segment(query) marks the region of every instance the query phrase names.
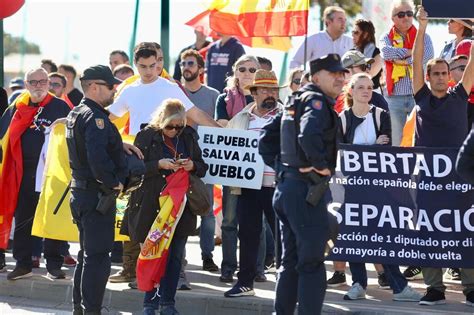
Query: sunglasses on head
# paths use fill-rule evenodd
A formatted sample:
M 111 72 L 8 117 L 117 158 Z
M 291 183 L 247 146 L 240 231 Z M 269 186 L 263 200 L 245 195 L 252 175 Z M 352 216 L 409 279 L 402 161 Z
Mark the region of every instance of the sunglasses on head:
M 239 72 L 243 73 L 247 71 L 247 70 L 251 73 L 255 73 L 257 70 L 258 69 L 251 67 L 252 68 L 240 67 L 238 69 Z
M 185 66 L 192 67 L 196 64 L 194 61 L 190 60 L 191 61 L 183 61 L 180 63 L 181 67 L 187 67 Z
M 164 129 L 169 130 L 173 130 L 173 129 L 179 132 L 180 131 L 185 128 L 184 127 L 183 125 L 171 126 L 173 125 L 168 125 L 164 127 Z
M 414 16 L 414 12 L 410 10 L 406 11 L 402 11 L 395 14 L 394 16 L 396 16 L 400 19 L 405 18 L 405 16 L 409 17 L 413 17 Z

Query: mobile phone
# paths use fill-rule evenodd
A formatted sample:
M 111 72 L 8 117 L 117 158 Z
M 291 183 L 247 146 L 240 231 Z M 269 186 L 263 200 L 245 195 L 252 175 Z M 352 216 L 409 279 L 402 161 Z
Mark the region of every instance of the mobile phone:
M 187 162 L 189 160 L 187 159 L 180 159 L 176 160 L 176 163 L 179 164 L 183 164 Z

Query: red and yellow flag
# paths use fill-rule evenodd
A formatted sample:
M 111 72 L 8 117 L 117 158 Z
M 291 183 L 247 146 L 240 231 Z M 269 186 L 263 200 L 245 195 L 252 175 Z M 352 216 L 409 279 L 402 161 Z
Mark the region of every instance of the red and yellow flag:
M 159 198 L 160 209 L 143 245 L 137 263 L 136 272 L 138 289 L 145 291 L 149 291 L 158 286 L 165 273 L 169 249 L 174 233 L 185 207 L 185 195 L 189 186 L 189 175 L 183 168 L 165 178 L 168 183 Z
M 210 27 L 215 31 L 219 33 L 244 37 L 268 37 L 291 36 L 300 36 L 306 34 L 307 30 L 307 23 L 309 4 L 308 0 L 215 0 L 209 5 L 210 15 Z

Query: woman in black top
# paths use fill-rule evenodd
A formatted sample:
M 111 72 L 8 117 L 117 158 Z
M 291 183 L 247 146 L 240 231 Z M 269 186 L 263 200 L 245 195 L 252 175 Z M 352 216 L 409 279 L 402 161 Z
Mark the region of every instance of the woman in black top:
M 166 99 L 158 109 L 149 125 L 138 133 L 134 143 L 143 153 L 146 170 L 144 181 L 140 188 L 132 192 L 129 203 L 130 207 L 127 212 L 127 231 L 132 241 L 143 243 L 155 219 L 160 208 L 159 201 L 159 196 L 166 183 L 166 177 L 180 168 L 192 173 L 199 177 L 203 177 L 207 170 L 207 166 L 204 162 L 197 142 L 198 136 L 195 130 L 190 127 L 186 127 L 186 116 L 184 107 L 178 99 Z M 169 248 L 168 259 L 165 274 L 160 283 L 158 295 L 155 289 L 145 293 L 143 314 L 154 314 L 158 307 L 170 314 L 177 313 L 174 300 L 181 267 L 181 263 L 187 238 L 195 231 L 197 218 L 186 206 L 177 226 Z
M 371 21 L 363 19 L 359 19 L 355 21 L 354 26 L 352 33 L 353 41 L 355 49 L 360 51 L 368 58 L 374 58 L 374 62 L 371 66 L 369 73 L 373 81 L 375 90 L 379 89 L 381 85 L 380 81 L 382 76 L 383 68 L 383 62 L 382 58 L 380 54 L 380 50 L 376 47 L 375 34 L 375 28 Z

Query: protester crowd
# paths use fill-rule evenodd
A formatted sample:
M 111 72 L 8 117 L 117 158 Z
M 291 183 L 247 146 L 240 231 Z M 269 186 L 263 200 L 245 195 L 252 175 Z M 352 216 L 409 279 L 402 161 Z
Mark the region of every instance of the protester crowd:
M 93 66 L 81 72 L 72 65 L 57 65 L 47 58 L 36 68 L 10 81 L 8 95 L 0 88 L 0 139 L 10 139 L 1 142 L 3 171 L 0 175 L 0 206 L 15 217 L 12 232 L 0 231 L 5 248 L 0 249 L 0 272 L 6 272 L 5 251 L 12 250 L 17 266 L 6 275 L 10 281 L 30 277 L 44 255 L 49 278 L 56 279 L 66 278 L 61 266 L 76 267 L 74 279 L 74 314 L 100 314 L 106 281 L 128 283 L 131 288 L 143 287 L 136 280 L 137 262 L 160 207 L 158 198 L 170 175 L 182 170 L 196 177 L 203 177 L 207 168 L 197 141 L 199 126 L 249 130 L 270 136 L 275 121 L 282 124 L 281 131 L 285 132 L 285 113 L 297 95 L 324 94 L 324 99 L 312 100 L 312 109 L 317 111 L 330 103 L 333 109 L 316 124 L 312 113 L 303 113 L 306 131 L 314 127 L 316 135 L 328 119 L 334 119 L 333 130 L 332 144 L 301 143 L 301 147 L 321 145 L 328 152 L 340 144 L 393 146 L 461 147 L 474 121 L 474 55 L 472 47 L 472 21 L 451 19 L 446 25 L 454 38 L 446 38 L 447 45 L 439 52 L 434 51 L 427 18 L 430 14 L 421 7 L 416 9 L 410 0 L 394 0 L 390 28 L 376 41 L 373 22 L 359 18 L 348 27 L 344 10 L 336 6 L 327 7 L 324 12 L 325 29 L 309 37 L 306 45 L 299 47 L 291 60 L 288 78 L 277 78 L 267 57 L 249 55 L 234 36 L 222 34 L 212 43 L 196 28 L 196 42 L 179 52 L 172 77 L 163 66 L 163 52 L 159 44 L 145 41 L 135 47 L 132 61 L 123 50 L 114 50 L 109 55 L 109 67 Z M 272 159 L 263 158 L 266 164 L 260 190 L 222 186 L 222 222 L 216 219 L 212 205 L 201 218 L 199 232 L 203 271 L 220 272 L 220 281 L 234 284 L 224 297 L 255 296 L 254 283 L 267 281 L 265 273 L 273 267 L 279 268 L 275 308 L 277 314 L 291 314 L 297 300 L 301 314 L 318 314 L 326 288 L 346 285 L 346 262 L 334 262 L 334 274 L 326 281 L 324 265 L 312 264 L 313 260 L 321 263 L 325 258 L 311 256 L 288 240 L 289 236 L 305 238 L 295 231 L 275 183 L 279 179 Z M 68 242 L 32 236 L 31 231 L 42 180 L 38 166 L 47 131 L 56 120 L 67 117 L 68 144 L 73 180 L 71 184 L 71 212 L 81 234 L 81 250 L 76 260 L 70 255 Z M 146 290 L 143 303 L 143 314 L 178 314 L 174 304 L 176 291 L 192 288 L 186 277 L 186 243 L 189 236 L 196 234 L 197 216 L 188 206 L 181 211 L 169 246 L 165 272 L 158 289 Z M 408 265 L 402 273 L 397 265 L 376 264 L 379 288 L 393 290 L 393 300 L 417 302 L 426 306 L 446 303 L 442 269 Z M 130 241 L 112 243 L 113 214 L 106 218 L 95 214 L 95 225 L 91 225 L 86 209 L 93 209 L 99 201 L 88 189 L 99 189 L 99 182 L 117 193 L 125 189 L 125 156 L 136 153 L 145 165 L 143 184 L 131 193 L 120 233 L 130 236 Z M 344 296 L 345 300 L 365 299 L 367 290 L 367 271 L 364 263 L 348 261 L 353 283 Z M 451 280 L 461 280 L 467 305 L 474 306 L 474 269 L 447 269 L 446 276 Z M 423 278 L 428 287 L 424 295 L 408 285 L 408 281 Z M 315 172 L 327 176 L 334 172 L 334 166 L 316 161 Z M 213 250 L 222 241 L 222 262 L 213 261 Z M 123 264 L 120 272 L 110 276 L 110 260 Z M 134 138 L 134 145 L 122 143 L 117 132 Z M 213 201 L 214 186 L 206 185 L 206 194 Z M 83 92 L 74 86 L 77 75 Z M 300 280 L 299 292 L 287 293 L 295 288 Z M 263 152 L 268 152 L 267 142 L 262 142 Z M 302 70 L 307 61 L 310 71 Z M 352 37 L 344 34 L 349 27 Z M 290 256 L 297 250 L 300 257 Z M 419 28 L 413 24 L 416 15 Z M 305 281 L 314 280 L 310 287 Z

